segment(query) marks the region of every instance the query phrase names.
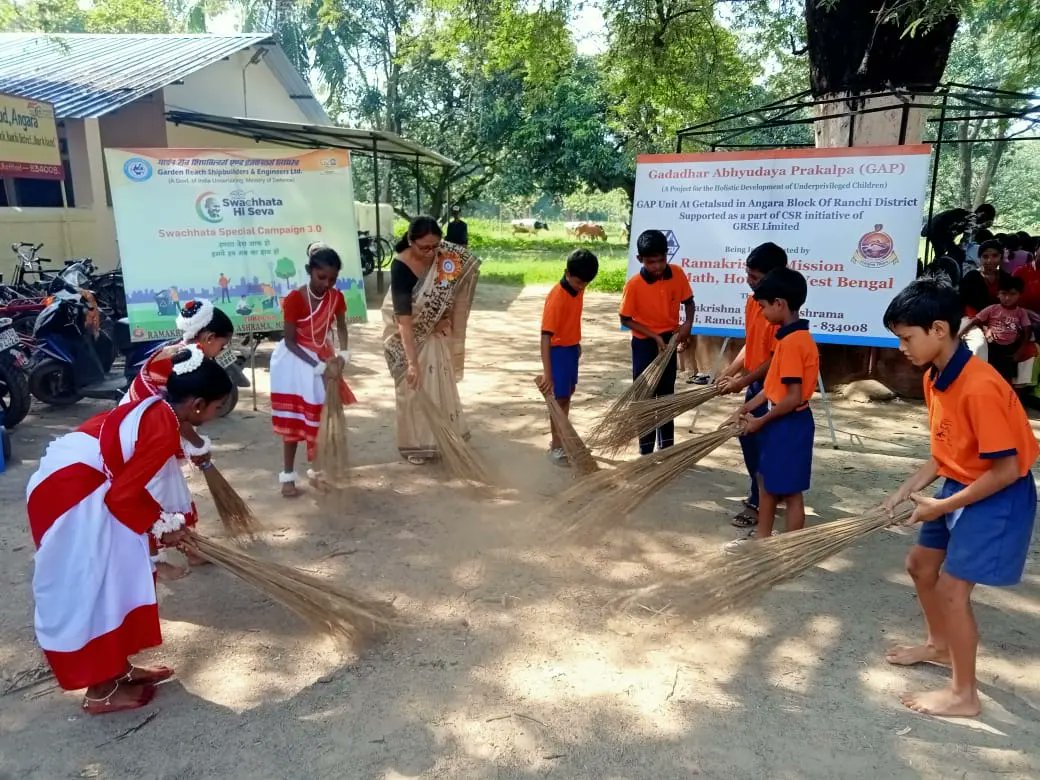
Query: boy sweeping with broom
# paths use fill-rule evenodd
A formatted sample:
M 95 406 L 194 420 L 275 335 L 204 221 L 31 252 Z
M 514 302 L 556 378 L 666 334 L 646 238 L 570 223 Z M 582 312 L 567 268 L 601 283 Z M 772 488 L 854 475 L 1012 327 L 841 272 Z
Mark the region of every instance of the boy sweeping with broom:
M 938 691 L 904 693 L 900 699 L 910 709 L 931 715 L 973 717 L 980 712 L 976 675 L 978 631 L 970 603 L 975 584 L 1010 587 L 1022 579 L 1033 527 L 1037 500 L 1034 480 L 1030 470 L 1040 451 L 1023 407 L 1012 388 L 991 365 L 973 355 L 957 338 L 963 311 L 956 289 L 933 279 L 918 279 L 897 295 L 884 314 L 884 325 L 899 338 L 901 351 L 914 365 L 929 368 L 924 377 L 924 392 L 929 418 L 931 458 L 884 503 L 890 512 L 909 498 L 917 505 L 909 522 L 922 524 L 917 541 L 906 560 L 924 615 L 927 637 L 922 645 L 892 648 L 886 655 L 887 662 L 900 666 L 927 662 L 952 665 L 951 685 Z M 918 493 L 941 476 L 945 479 L 934 498 Z
M 619 312 L 621 324 L 632 331 L 632 374 L 635 381 L 666 347 L 673 337 L 677 339 L 679 351 L 685 348 L 692 328 L 695 310 L 693 293 L 686 275 L 680 267 L 669 264 L 667 239 L 660 230 L 646 230 L 637 239 L 637 256 L 642 268 L 625 283 Z M 655 441 L 659 450 L 674 445 L 674 422 L 668 421 L 659 428 L 641 437 L 639 441 L 640 455 L 653 454 Z M 673 354 L 655 390 L 654 398 L 673 394 L 678 362 Z M 685 320 L 680 328 L 680 307 L 684 310 Z
M 577 248 L 568 256 L 563 279 L 549 292 L 544 305 L 541 326 L 541 355 L 543 371 L 536 381 L 543 393 L 552 392 L 564 415 L 569 415 L 571 396 L 576 388 L 581 350 L 581 320 L 584 290 L 598 274 L 598 259 L 591 251 Z M 562 436 L 555 423 L 550 418 L 551 430 L 550 457 L 555 464 L 563 466 L 569 465 L 563 447 Z
M 756 538 L 767 538 L 772 534 L 777 505 L 781 499 L 786 502 L 785 530 L 789 532 L 803 529 L 805 520 L 804 493 L 810 485 L 815 425 L 809 402 L 815 390 L 819 369 L 818 350 L 809 332 L 809 323 L 798 314 L 807 297 L 807 282 L 801 274 L 784 266 L 769 273 L 755 288 L 754 297 L 768 322 L 777 326 L 775 351 L 769 365 L 761 392 L 742 406 L 735 416 L 743 419 L 745 433 L 752 436 L 759 434 L 758 472 L 760 501 Z M 748 539 L 737 539 L 725 549 L 736 549 Z M 763 415 L 754 414 L 762 407 L 767 408 Z
M 746 298 L 745 315 L 745 343 L 734 360 L 722 373 L 717 384 L 722 393 L 735 393 L 745 390 L 745 403 L 762 392 L 764 379 L 768 370 L 776 344 L 776 333 L 779 326 L 766 320 L 762 308 L 755 299 L 754 292 L 766 275 L 776 269 L 787 266 L 787 255 L 783 248 L 772 242 L 766 242 L 754 248 L 746 258 L 747 281 L 752 293 Z M 751 528 L 758 523 L 759 497 L 758 473 L 759 445 L 757 435 L 745 433 L 739 440 L 750 482 L 749 491 L 742 510 L 731 519 L 731 524 L 738 528 Z M 760 416 L 766 413 L 766 406 L 760 406 L 754 414 Z

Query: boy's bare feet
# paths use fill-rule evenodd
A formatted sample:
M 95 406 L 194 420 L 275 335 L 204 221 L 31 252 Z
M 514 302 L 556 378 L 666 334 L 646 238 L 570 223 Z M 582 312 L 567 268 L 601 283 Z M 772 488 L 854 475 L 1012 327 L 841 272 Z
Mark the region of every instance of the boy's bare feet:
M 908 666 L 924 663 L 931 663 L 946 666 L 950 666 L 950 658 L 948 649 L 940 649 L 928 644 L 909 646 L 896 646 L 889 649 L 884 656 L 889 664 Z
M 937 691 L 921 692 L 907 692 L 900 696 L 901 702 L 910 709 L 923 714 L 951 717 L 974 717 L 980 713 L 981 707 L 977 694 L 974 690 L 969 693 L 961 694 L 956 692 L 951 688 L 945 688 Z

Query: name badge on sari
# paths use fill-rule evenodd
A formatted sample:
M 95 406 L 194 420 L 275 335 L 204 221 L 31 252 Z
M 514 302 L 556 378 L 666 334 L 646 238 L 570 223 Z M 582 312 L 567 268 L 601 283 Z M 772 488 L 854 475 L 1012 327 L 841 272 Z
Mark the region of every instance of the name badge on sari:
M 449 252 L 445 252 L 441 256 L 438 269 L 437 284 L 440 287 L 447 287 L 457 280 L 461 273 L 461 263 L 457 254 Z

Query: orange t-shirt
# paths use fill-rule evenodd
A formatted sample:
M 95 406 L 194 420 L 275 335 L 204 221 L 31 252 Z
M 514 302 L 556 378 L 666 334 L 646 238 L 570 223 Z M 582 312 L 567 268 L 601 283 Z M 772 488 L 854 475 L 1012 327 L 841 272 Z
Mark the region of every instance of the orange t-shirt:
M 760 303 L 750 296 L 746 300 L 745 313 L 745 328 L 746 338 L 744 354 L 744 367 L 746 371 L 751 372 L 758 368 L 772 356 L 776 348 L 776 334 L 779 326 L 771 323 L 765 318 Z
M 777 329 L 777 339 L 773 358 L 764 381 L 764 390 L 768 401 L 774 405 L 779 403 L 787 394 L 787 386 L 796 383 L 801 385 L 801 395 L 802 405 L 806 404 L 815 392 L 819 373 L 819 352 L 809 332 L 808 322 L 803 319 Z
M 662 278 L 651 281 L 647 279 L 642 270 L 627 281 L 624 288 L 619 312 L 621 317 L 631 319 L 658 334 L 676 331 L 679 327 L 680 315 L 680 306 L 693 299 L 693 291 L 685 274 L 679 267 L 668 264 Z M 639 333 L 633 332 L 633 337 L 640 339 L 648 338 Z
M 545 300 L 541 324 L 541 333 L 551 335 L 551 346 L 575 346 L 581 342 L 581 317 L 583 306 L 583 291 L 579 292 L 575 290 L 564 279 L 551 289 Z
M 1026 476 L 1039 454 L 1040 450 L 1024 409 L 1016 393 L 992 366 L 972 355 L 966 347 L 961 345 L 942 372 L 928 371 L 924 378 L 924 394 L 928 410 L 932 456 L 939 463 L 939 475 L 967 484 L 974 482 L 989 469 L 991 459 L 1016 455 L 1019 476 Z

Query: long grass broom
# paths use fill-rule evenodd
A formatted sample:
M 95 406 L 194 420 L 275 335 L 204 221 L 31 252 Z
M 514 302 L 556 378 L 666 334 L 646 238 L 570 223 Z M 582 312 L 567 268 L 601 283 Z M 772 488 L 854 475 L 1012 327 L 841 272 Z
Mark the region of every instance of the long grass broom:
M 632 402 L 648 398 L 654 393 L 669 363 L 674 356 L 677 346 L 677 338 L 672 338 L 658 355 L 631 384 L 614 403 L 589 435 L 588 444 L 595 449 L 600 447 L 600 438 L 606 436 L 608 431 L 625 415 L 627 408 Z
M 442 461 L 449 472 L 459 479 L 476 483 L 491 484 L 491 476 L 478 455 L 431 399 L 425 391 L 420 389 L 415 392 L 415 398 L 418 408 L 429 424 Z
M 295 613 L 311 625 L 332 637 L 358 643 L 402 625 L 390 604 L 371 601 L 347 589 L 338 588 L 289 566 L 262 560 L 193 532 L 185 546 L 200 557 L 228 571 Z
M 611 528 L 620 525 L 628 515 L 646 499 L 730 439 L 738 434 L 739 428 L 733 424 L 650 455 L 626 462 L 616 469 L 599 472 L 583 479 L 558 496 L 550 507 L 550 515 L 569 520 L 563 535 L 591 540 Z
M 575 473 L 580 476 L 588 475 L 598 471 L 599 467 L 590 451 L 572 425 L 568 417 L 550 392 L 542 391 L 550 418 L 560 437 L 560 441 L 570 464 Z
M 693 575 L 643 588 L 623 597 L 615 604 L 620 610 L 628 610 L 635 606 L 645 606 L 648 601 L 661 604 L 662 610 L 695 619 L 724 612 L 734 607 L 746 605 L 778 584 L 792 578 L 887 526 L 906 521 L 912 513 L 911 507 L 891 515 L 879 507 L 862 515 L 834 521 L 760 540 L 749 541 L 738 551 L 713 551 L 697 556 L 688 563 Z
M 614 418 L 609 427 L 598 439 L 597 446 L 609 454 L 614 455 L 634 440 L 654 430 L 665 423 L 719 395 L 720 391 L 714 386 L 706 386 L 656 398 L 648 398 L 630 403 L 624 413 Z
M 324 376 L 325 390 L 325 399 L 321 414 L 317 439 L 317 472 L 316 477 L 326 489 L 342 490 L 346 488 L 349 474 L 349 463 L 347 439 L 347 425 L 341 393 L 343 364 L 340 359 L 329 360 Z
M 218 515 L 229 537 L 236 539 L 253 538 L 259 534 L 262 528 L 249 506 L 211 461 L 207 461 L 201 468 Z

